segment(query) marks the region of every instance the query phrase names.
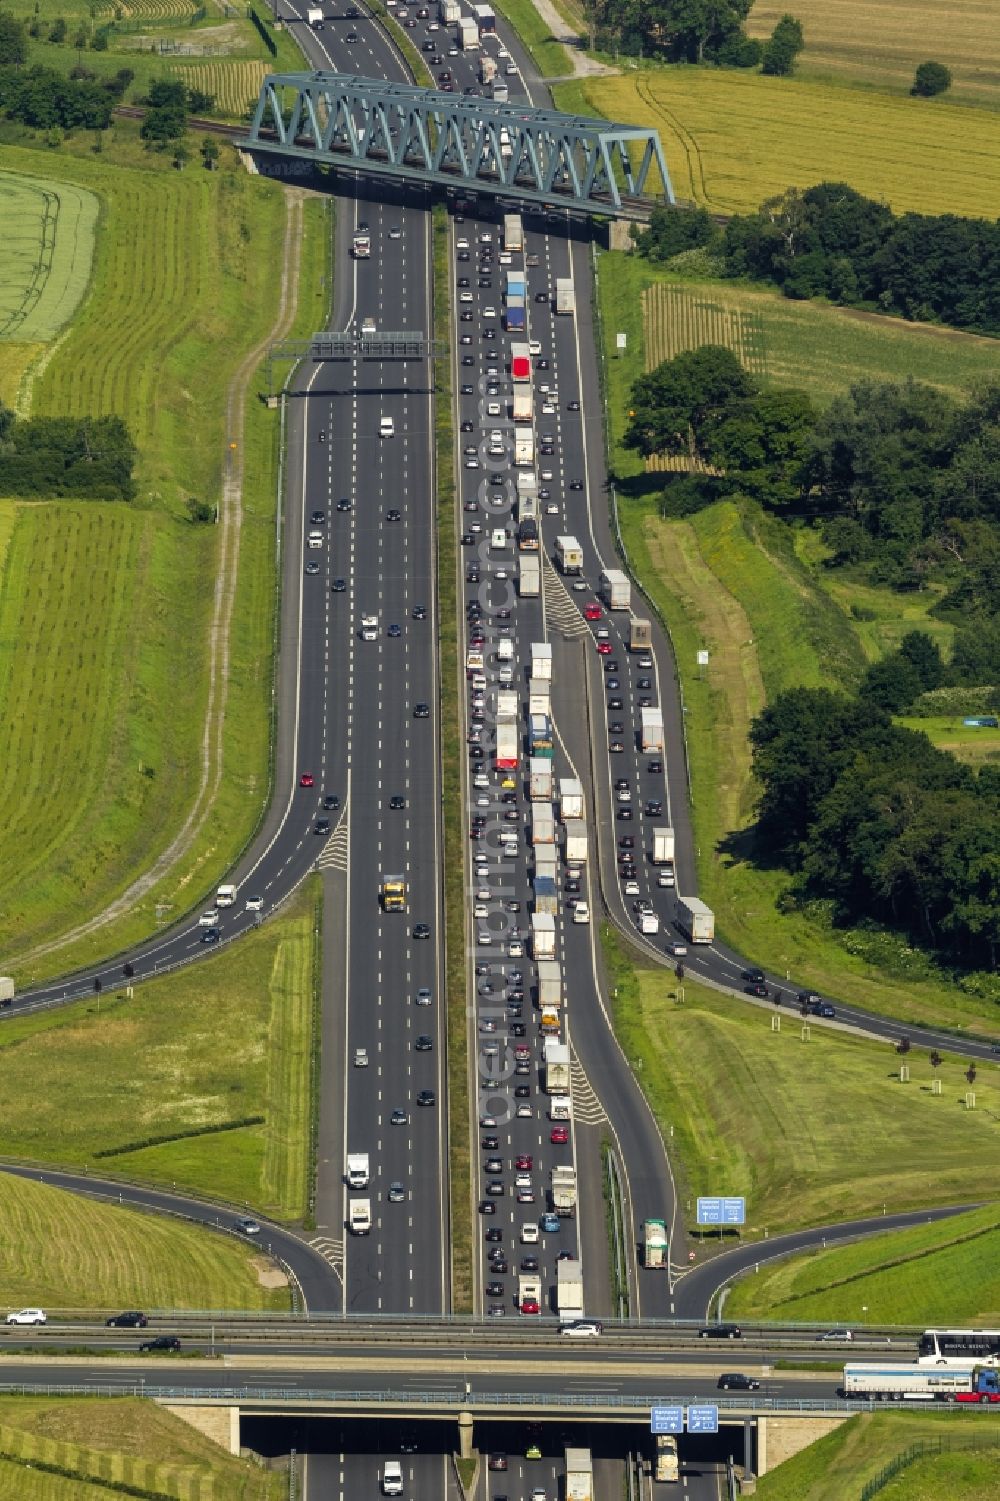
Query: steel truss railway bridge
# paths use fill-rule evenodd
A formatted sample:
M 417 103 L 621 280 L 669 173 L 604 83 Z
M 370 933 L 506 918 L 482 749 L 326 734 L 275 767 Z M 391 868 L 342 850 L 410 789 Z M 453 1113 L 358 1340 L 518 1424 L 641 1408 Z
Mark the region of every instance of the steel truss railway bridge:
M 263 83 L 248 134 L 236 144 L 256 156 L 291 157 L 372 176 L 470 191 L 590 216 L 646 218 L 657 190 L 672 205 L 675 196 L 657 131 L 528 106 L 521 101 L 506 103 L 327 71 L 270 75 Z

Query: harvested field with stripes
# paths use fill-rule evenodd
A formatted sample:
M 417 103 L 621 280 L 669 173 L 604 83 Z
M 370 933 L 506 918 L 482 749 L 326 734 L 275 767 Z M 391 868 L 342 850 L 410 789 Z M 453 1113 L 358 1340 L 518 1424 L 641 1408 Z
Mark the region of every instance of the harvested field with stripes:
M 272 68 L 261 60 L 230 60 L 201 64 L 193 64 L 175 67 L 171 70 L 183 80 L 188 87 L 197 89 L 212 96 L 215 102 L 215 113 L 230 119 L 242 120 L 257 99 L 262 81 Z
M 72 184 L 4 171 L 0 176 L 0 193 L 4 207 L 4 232 L 0 242 L 0 340 L 44 342 L 52 339 L 74 314 L 87 289 L 90 278 L 99 201 L 93 193 Z

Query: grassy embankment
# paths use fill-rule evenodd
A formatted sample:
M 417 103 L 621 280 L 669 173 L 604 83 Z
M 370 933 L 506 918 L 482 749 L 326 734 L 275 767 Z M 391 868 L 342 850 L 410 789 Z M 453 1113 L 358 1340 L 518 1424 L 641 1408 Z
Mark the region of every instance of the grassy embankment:
M 932 58 L 950 68 L 953 81 L 947 101 L 982 103 L 996 108 L 1000 101 L 1000 34 L 991 0 L 963 0 L 959 7 L 936 0 L 915 0 L 903 9 L 890 0 L 873 5 L 864 0 L 841 0 L 834 6 L 819 0 L 797 0 L 795 16 L 803 24 L 806 47 L 796 62 L 796 75 L 805 78 L 825 78 L 908 94 L 917 64 Z M 748 17 L 747 30 L 752 37 L 767 38 L 784 11 L 778 0 L 759 0 Z
M 435 363 L 435 459 L 437 494 L 437 569 L 440 657 L 442 788 L 444 826 L 449 1129 L 452 1291 L 452 1312 L 469 1312 L 472 1298 L 471 1153 L 469 1135 L 469 1074 L 467 973 L 465 930 L 464 832 L 462 818 L 462 748 L 459 720 L 458 599 L 458 551 L 456 542 L 455 437 L 450 356 Z M 442 206 L 433 209 L 434 333 L 447 350 L 451 343 L 451 264 L 448 216 Z
M 0 1249 L 0 1300 L 9 1307 L 29 1304 L 66 1310 L 112 1310 L 120 1307 L 215 1309 L 288 1309 L 288 1287 L 266 1288 L 257 1273 L 272 1266 L 269 1260 L 233 1238 L 175 1220 L 89 1199 L 42 1184 L 0 1173 L 0 1207 L 5 1231 Z
M 565 47 L 555 39 L 549 26 L 542 18 L 530 0 L 499 0 L 495 8 L 512 26 L 532 58 L 540 74 L 546 78 L 563 78 L 572 73 L 570 61 Z
M 647 69 L 558 86 L 554 92 L 559 108 L 658 128 L 678 199 L 703 204 L 716 213 L 747 212 L 790 186 L 806 187 L 823 180 L 844 181 L 866 195 L 888 202 L 894 210 L 995 217 L 1000 191 L 1000 155 L 996 152 L 997 115 L 989 109 L 885 95 L 840 84 L 766 78 L 757 73 L 681 67 Z
M 780 912 L 777 906 L 790 881 L 782 871 L 757 868 L 744 857 L 739 836 L 752 821 L 754 794 L 747 737 L 751 720 L 774 694 L 795 684 L 851 687 L 866 662 L 892 646 L 907 629 L 928 627 L 947 650 L 951 630 L 927 617 L 935 595 L 904 598 L 844 581 L 829 585 L 813 532 L 791 533 L 756 509 L 723 502 L 681 522 L 660 519 L 655 501 L 620 498 L 619 513 L 629 560 L 672 630 L 684 692 L 700 882 L 724 935 L 742 951 L 794 976 L 797 981 L 894 1015 L 982 1029 L 996 1009 L 935 976 L 926 961 L 894 938 L 833 931 L 820 912 Z M 613 468 L 626 482 L 641 476 L 641 461 L 620 446 L 629 386 L 651 361 L 678 350 L 679 334 L 667 345 L 668 322 L 657 320 L 660 342 L 648 350 L 642 311 L 653 287 L 664 285 L 688 300 L 685 323 L 690 345 L 698 341 L 700 322 L 726 315 L 735 338 L 742 335 L 744 313 L 758 326 L 766 379 L 805 386 L 820 405 L 862 371 L 892 379 L 906 372 L 952 389 L 989 371 L 995 351 L 992 341 L 936 333 L 889 319 L 860 319 L 833 308 L 786 302 L 778 296 L 717 283 L 673 284 L 643 263 L 615 253 L 601 259 L 600 290 L 603 325 L 609 345 L 619 329 L 629 335 L 624 357 L 609 347 L 606 360 Z M 696 667 L 696 652 L 703 647 L 710 651 L 710 665 L 703 677 Z M 853 605 L 873 619 L 861 625 L 850 612 Z
M 957 1327 L 995 1327 L 1000 1313 L 1000 1272 L 997 1265 L 997 1249 L 1000 1238 L 1000 1207 L 994 1204 L 947 1221 L 891 1233 L 854 1244 L 799 1255 L 768 1266 L 735 1282 L 726 1300 L 726 1316 L 765 1317 L 794 1321 L 848 1324 L 863 1316 L 866 1322 Z
M 986 1501 L 997 1496 L 997 1441 L 995 1420 L 987 1413 L 964 1413 L 889 1412 L 859 1415 L 791 1458 L 757 1482 L 756 1495 L 764 1501 L 854 1501 L 866 1483 L 878 1476 L 895 1457 L 906 1453 L 913 1446 L 926 1446 L 930 1452 L 905 1467 L 879 1494 L 882 1501 Z
M 0 1112 L 6 1122 L 3 1151 L 10 1156 L 167 1183 L 253 1207 L 273 1218 L 292 1221 L 305 1215 L 310 1184 L 314 963 L 314 934 L 319 912 L 313 883 L 302 888 L 287 910 L 231 948 L 193 966 L 137 987 L 131 1001 L 123 993 L 79 1003 L 61 1010 L 8 1019 L 0 1030 Z
M 285 223 L 282 189 L 233 169 L 177 173 L 137 148 L 134 130 L 115 125 L 123 143 L 94 158 L 75 140 L 57 154 L 7 147 L 4 161 L 23 175 L 89 189 L 102 202 L 92 289 L 35 385 L 32 410 L 40 414 L 117 412 L 128 421 L 140 445 L 139 495 L 131 505 L 3 503 L 11 532 L 0 589 L 0 699 L 12 736 L 0 775 L 0 812 L 7 854 L 0 880 L 0 946 L 21 982 L 129 943 L 152 930 L 158 902 L 177 913 L 208 891 L 252 832 L 269 780 L 269 711 L 275 598 L 274 531 L 277 418 L 250 399 L 244 433 L 225 432 L 225 387 L 236 365 L 273 325 Z M 216 531 L 186 519 L 187 498 L 218 502 L 228 440 L 242 442 L 246 467 L 238 582 L 233 614 L 221 780 L 211 813 L 172 874 L 99 935 L 31 963 L 17 960 L 109 904 L 157 856 L 183 824 L 199 785 L 207 680 L 206 641 L 218 564 Z M 325 302 L 327 212 L 320 202 L 305 204 L 298 331 L 312 326 Z M 41 792 L 58 819 L 36 816 Z
M 134 1399 L 4 1397 L 0 1402 L 0 1493 L 1 1501 L 109 1501 L 124 1490 L 127 1494 L 171 1498 L 183 1501 L 278 1501 L 289 1493 L 287 1476 L 264 1469 L 250 1460 L 235 1457 L 181 1419 L 153 1403 Z
M 984 1068 L 976 1082 L 977 1110 L 965 1108 L 964 1061 L 946 1057 L 940 1071 L 943 1094 L 932 1094 L 933 1070 L 925 1059 L 910 1054 L 911 1082 L 899 1083 L 898 1060 L 890 1046 L 863 1041 L 815 1024 L 804 1041 L 798 1012 L 780 1011 L 781 1031 L 772 1031 L 772 1008 L 750 1007 L 685 980 L 685 1003 L 674 1000 L 676 981 L 667 971 L 634 966 L 616 933 L 603 933 L 613 993 L 615 1028 L 665 1135 L 669 1134 L 682 1211 L 693 1228 L 695 1196 L 722 1192 L 746 1195 L 748 1235 L 889 1212 L 1000 1198 L 1000 1160 L 982 1145 L 1000 1105 L 1000 1074 Z

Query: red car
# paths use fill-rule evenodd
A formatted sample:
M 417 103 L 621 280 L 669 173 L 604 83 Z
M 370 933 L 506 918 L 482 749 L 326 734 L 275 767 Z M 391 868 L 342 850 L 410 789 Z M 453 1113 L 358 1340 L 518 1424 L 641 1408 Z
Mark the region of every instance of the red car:
M 612 649 L 611 641 L 599 641 L 597 644 L 597 649 L 598 653 L 604 656 L 610 656 Z
M 602 618 L 600 606 L 597 603 L 593 602 L 586 605 L 584 612 L 585 618 L 589 621 L 596 621 Z
M 520 1304 L 520 1310 L 523 1315 L 540 1315 L 540 1305 L 536 1300 L 526 1299 Z
M 314 777 L 310 772 L 305 772 L 301 774 L 299 785 L 304 788 L 310 788 L 314 786 Z
M 554 1126 L 550 1134 L 550 1142 L 553 1144 L 568 1144 L 569 1138 L 569 1129 L 565 1126 Z
M 522 1171 L 530 1171 L 533 1167 L 533 1159 L 532 1155 L 522 1154 L 517 1156 L 516 1161 L 516 1169 Z

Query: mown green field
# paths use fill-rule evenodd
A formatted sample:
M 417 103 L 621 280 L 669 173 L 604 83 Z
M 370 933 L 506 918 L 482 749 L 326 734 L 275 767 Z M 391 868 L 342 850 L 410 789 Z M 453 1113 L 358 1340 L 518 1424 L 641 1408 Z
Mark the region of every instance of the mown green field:
M 820 1250 L 762 1266 L 760 1272 L 742 1277 L 731 1286 L 726 1301 L 726 1316 L 763 1317 L 794 1322 L 811 1322 L 927 1325 L 941 1327 L 996 1327 L 1000 1312 L 1000 1207 L 995 1204 L 946 1221 L 889 1233 L 850 1245 Z
M 908 93 L 917 64 L 932 58 L 948 67 L 954 80 L 948 98 L 957 102 L 980 102 L 996 108 L 1000 100 L 1000 34 L 991 0 L 964 0 L 958 5 L 941 0 L 840 0 L 834 6 L 821 0 L 798 0 L 795 16 L 803 24 L 806 46 L 796 63 L 796 73 L 804 77 L 821 77 Z M 779 0 L 758 0 L 749 14 L 748 34 L 765 39 L 784 12 Z
M 5 233 L 0 243 L 0 339 L 42 343 L 52 339 L 72 316 L 85 293 L 89 282 L 99 204 L 94 193 L 40 176 L 32 177 L 4 172 L 0 174 L 0 193 L 3 197 Z
M 0 880 L 0 949 L 22 983 L 151 932 L 157 903 L 176 913 L 211 888 L 252 831 L 268 786 L 270 681 L 275 599 L 273 562 L 277 419 L 250 399 L 245 434 L 225 432 L 226 383 L 241 358 L 273 325 L 285 224 L 283 191 L 233 168 L 177 174 L 155 155 L 135 168 L 65 151 L 45 157 L 45 171 L 97 194 L 103 205 L 92 288 L 55 357 L 35 384 L 33 410 L 42 414 L 119 412 L 140 443 L 139 496 L 130 507 L 28 505 L 20 509 L 0 582 L 3 669 L 0 710 L 16 705 L 19 760 L 4 759 L 0 820 L 15 832 Z M 186 519 L 189 497 L 217 504 L 229 440 L 246 444 L 241 555 L 230 648 L 222 774 L 212 811 L 173 873 L 98 935 L 52 954 L 46 946 L 122 892 L 175 836 L 190 809 L 202 776 L 202 740 L 207 689 L 206 641 L 218 564 L 216 531 Z M 326 301 L 329 217 L 323 202 L 304 206 L 301 242 L 302 293 L 293 332 L 312 327 Z M 29 823 L 24 781 L 41 777 L 60 818 Z M 5 162 L 27 174 L 41 161 L 36 151 L 10 147 Z M 14 629 L 28 618 L 47 624 L 14 652 Z M 85 774 L 86 803 L 78 796 L 81 765 Z
M 750 1006 L 685 980 L 683 1005 L 676 1000 L 676 980 L 667 970 L 631 966 L 619 939 L 605 929 L 604 936 L 613 987 L 615 1028 L 664 1133 L 670 1132 L 671 1158 L 680 1177 L 679 1202 L 692 1205 L 697 1194 L 733 1194 L 747 1197 L 747 1233 L 756 1237 L 802 1226 L 927 1206 L 972 1203 L 1000 1196 L 1000 1155 L 983 1149 L 1000 1105 L 1000 1068 L 983 1066 L 976 1082 L 977 1110 L 966 1110 L 965 1061 L 946 1057 L 940 1071 L 943 1094 L 932 1094 L 933 1071 L 924 1053 L 909 1054 L 910 1083 L 899 1083 L 897 1056 L 891 1046 L 859 1040 L 815 1024 L 804 1039 L 797 1009 Z M 781 1031 L 772 1031 L 773 1016 L 780 1015 Z
M 678 200 L 703 204 L 716 213 L 747 212 L 791 186 L 803 188 L 824 180 L 846 182 L 865 195 L 888 202 L 894 210 L 994 218 L 1000 189 L 1000 159 L 996 151 L 996 115 L 994 110 L 950 103 L 946 97 L 928 101 L 796 78 L 767 78 L 753 71 L 700 68 L 679 65 L 644 69 L 556 87 L 558 107 L 658 129 Z
M 858 1415 L 786 1461 L 757 1481 L 756 1495 L 763 1501 L 856 1501 L 866 1483 L 875 1478 L 892 1459 L 916 1445 L 941 1446 L 941 1454 L 908 1467 L 878 1496 L 896 1501 L 995 1501 L 1000 1493 L 997 1473 L 996 1422 L 989 1413 L 890 1412 Z
M 313 1084 L 316 908 L 311 882 L 281 915 L 210 959 L 137 987 L 131 1001 L 121 992 L 45 1014 L 11 1018 L 0 1025 L 0 1113 L 5 1121 L 4 1150 L 10 1156 L 74 1166 L 88 1165 L 96 1172 L 174 1183 L 238 1204 L 247 1203 L 275 1219 L 300 1219 L 306 1214 L 311 1173 L 311 1107 Z
M 236 1458 L 180 1418 L 153 1403 L 136 1399 L 5 1397 L 0 1400 L 0 1449 L 9 1457 L 0 1461 L 0 1497 L 14 1501 L 104 1501 L 128 1485 L 134 1494 L 155 1495 L 189 1501 L 277 1501 L 288 1494 L 288 1477 L 266 1470 L 247 1459 Z M 67 1473 L 60 1474 L 40 1467 L 50 1463 Z
M 4 1228 L 0 1253 L 0 1301 L 13 1308 L 27 1304 L 66 1309 L 113 1309 L 120 1307 L 218 1309 L 288 1308 L 288 1288 L 264 1288 L 256 1270 L 271 1265 L 235 1239 L 167 1218 L 93 1200 L 0 1172 L 0 1207 Z
M 650 360 L 642 318 L 642 292 L 658 278 L 652 267 L 622 254 L 602 256 L 599 292 L 611 427 L 611 465 L 624 483 L 619 495 L 619 520 L 630 562 L 671 629 L 683 686 L 701 891 L 716 913 L 719 930 L 741 951 L 791 976 L 794 981 L 897 1017 L 989 1031 L 997 1026 L 994 1006 L 940 979 L 900 940 L 835 931 L 822 911 L 785 911 L 781 899 L 790 884 L 787 874 L 753 865 L 740 835 L 753 820 L 755 791 L 750 774 L 748 735 L 751 721 L 769 699 L 792 685 L 852 687 L 868 661 L 890 649 L 907 629 L 928 627 L 946 650 L 953 633 L 926 615 L 936 596 L 898 596 L 827 576 L 817 535 L 806 529 L 793 533 L 752 507 L 722 502 L 682 521 L 663 520 L 655 501 L 629 498 L 629 483 L 643 473 L 642 460 L 620 446 L 629 389 Z M 953 343 L 969 363 L 957 361 L 950 378 L 959 384 L 989 370 L 979 339 L 938 342 L 912 326 L 884 318 L 870 324 L 812 304 L 787 304 L 770 293 L 752 293 L 764 332 L 767 378 L 802 382 L 821 403 L 866 370 L 890 380 L 908 370 L 939 384 L 946 374 L 938 355 Z M 728 283 L 680 284 L 726 308 L 732 291 Z M 629 336 L 624 358 L 614 349 L 617 330 Z M 709 650 L 709 668 L 699 672 L 696 652 Z M 822 351 L 810 372 L 809 349 Z M 838 350 L 844 362 L 838 386 Z

